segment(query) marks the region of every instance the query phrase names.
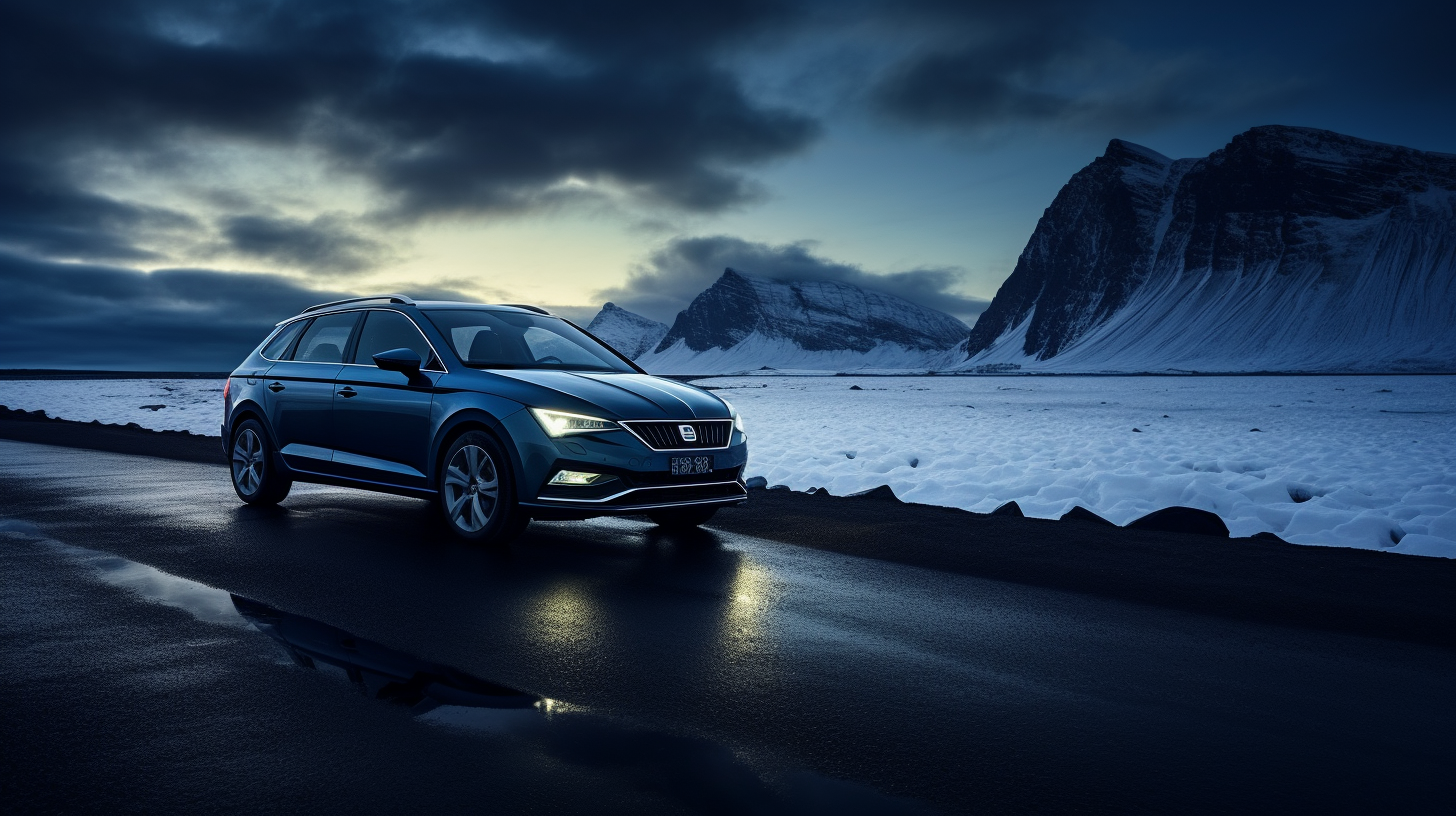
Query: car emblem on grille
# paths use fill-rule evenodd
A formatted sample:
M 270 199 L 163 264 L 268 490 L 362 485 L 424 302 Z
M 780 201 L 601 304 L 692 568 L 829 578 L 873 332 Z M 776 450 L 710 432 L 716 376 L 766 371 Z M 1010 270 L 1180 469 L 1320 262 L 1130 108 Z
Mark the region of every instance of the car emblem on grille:
M 693 426 L 689 424 L 680 424 L 678 429 L 682 438 L 685 442 L 697 442 L 697 435 Z

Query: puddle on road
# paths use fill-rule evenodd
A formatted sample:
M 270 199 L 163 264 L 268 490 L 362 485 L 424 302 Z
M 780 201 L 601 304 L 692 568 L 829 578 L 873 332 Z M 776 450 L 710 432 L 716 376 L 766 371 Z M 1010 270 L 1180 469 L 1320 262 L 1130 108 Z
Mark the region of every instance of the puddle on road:
M 654 791 L 694 810 L 714 812 L 797 813 L 933 813 L 919 802 L 886 795 L 864 785 L 787 767 L 769 771 L 722 744 L 702 737 L 671 733 L 512 688 L 357 637 L 347 631 L 121 557 L 57 541 L 28 521 L 0 518 L 0 537 L 35 540 L 56 550 L 107 584 L 127 590 L 145 600 L 180 609 L 208 624 L 257 630 L 274 642 L 294 665 L 341 679 L 369 697 L 410 710 L 419 721 L 433 725 L 513 737 L 565 762 L 625 774 L 636 787 Z
M 274 642 L 294 665 L 343 679 L 369 697 L 407 708 L 426 722 L 492 732 L 513 731 L 527 717 L 576 709 L 546 698 L 521 691 L 360 638 L 347 631 L 121 557 L 50 539 L 34 523 L 0 518 L 0 533 L 38 540 L 91 571 L 101 582 L 124 589 L 149 601 L 182 610 L 204 623 L 257 630 Z

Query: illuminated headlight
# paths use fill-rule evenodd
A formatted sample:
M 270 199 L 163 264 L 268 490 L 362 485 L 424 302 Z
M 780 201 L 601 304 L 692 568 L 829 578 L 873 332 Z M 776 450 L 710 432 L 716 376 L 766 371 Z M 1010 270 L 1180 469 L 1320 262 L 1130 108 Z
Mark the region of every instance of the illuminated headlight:
M 549 436 L 556 437 L 579 433 L 599 432 L 613 430 L 619 427 L 615 422 L 589 416 L 575 414 L 536 408 L 529 409 L 538 422 Z
M 611 478 L 604 474 L 561 470 L 550 480 L 549 485 L 557 485 L 580 486 L 588 485 Z
M 725 399 L 718 397 L 728 409 L 733 420 L 734 428 L 740 432 L 746 435 L 746 430 L 744 421 L 742 417 L 736 410 L 732 404 Z

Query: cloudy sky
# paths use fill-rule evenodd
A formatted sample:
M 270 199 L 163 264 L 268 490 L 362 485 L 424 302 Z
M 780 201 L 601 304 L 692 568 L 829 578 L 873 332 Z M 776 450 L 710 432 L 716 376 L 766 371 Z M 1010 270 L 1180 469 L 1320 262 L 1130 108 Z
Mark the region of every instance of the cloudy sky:
M 1429 150 L 1456 152 L 1456 91 L 1446 47 L 1456 21 L 1449 3 L 1236 3 L 878 0 L 651 2 L 504 0 L 500 2 L 200 2 L 196 0 L 5 0 L 0 5 L 0 279 L 7 307 L 0 321 L 0 367 L 229 368 L 274 321 L 336 294 L 388 291 L 543 304 L 586 320 L 606 298 L 666 322 L 727 265 L 766 276 L 842 279 L 888 291 L 972 321 L 1006 276 L 1044 208 L 1067 178 L 1119 136 L 1176 157 L 1205 155 L 1254 124 L 1301 124 Z

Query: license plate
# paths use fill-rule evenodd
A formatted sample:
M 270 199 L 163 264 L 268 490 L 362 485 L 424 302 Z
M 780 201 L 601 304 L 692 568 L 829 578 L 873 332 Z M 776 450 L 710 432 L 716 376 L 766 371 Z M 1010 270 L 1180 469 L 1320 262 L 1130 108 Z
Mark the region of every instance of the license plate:
M 685 457 L 670 457 L 670 470 L 672 475 L 692 475 L 708 473 L 713 470 L 713 456 L 689 456 Z

